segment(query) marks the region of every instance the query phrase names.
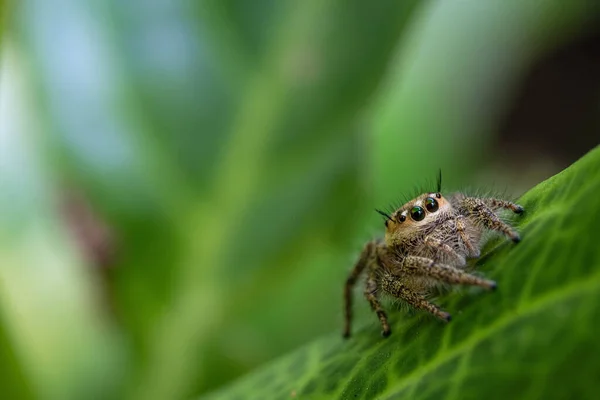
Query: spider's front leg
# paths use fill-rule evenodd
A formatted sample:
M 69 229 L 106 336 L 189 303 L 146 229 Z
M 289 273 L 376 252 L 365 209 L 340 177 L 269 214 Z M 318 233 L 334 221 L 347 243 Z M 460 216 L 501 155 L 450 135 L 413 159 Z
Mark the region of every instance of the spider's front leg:
M 483 279 L 459 269 L 448 265 L 437 263 L 429 258 L 414 256 L 407 256 L 404 260 L 402 264 L 401 270 L 412 275 L 420 275 L 427 276 L 445 282 L 453 284 L 462 284 L 480 286 L 489 289 L 495 289 L 497 285 L 494 281 Z
M 429 277 L 441 281 L 454 284 L 463 284 L 479 286 L 489 289 L 496 289 L 496 284 L 494 281 L 483 279 L 465 272 L 457 268 L 448 265 L 436 263 L 434 260 L 428 258 L 415 256 L 407 256 L 403 261 L 398 272 L 393 275 L 389 273 L 383 276 L 382 283 L 383 289 L 396 297 L 400 298 L 416 308 L 427 311 L 445 321 L 450 321 L 451 317 L 449 313 L 440 310 L 438 306 L 426 300 L 424 296 L 411 289 L 399 279 L 399 277 L 408 275 Z
M 523 213 L 523 208 L 520 206 L 510 202 L 491 198 L 485 199 L 466 197 L 461 201 L 462 207 L 471 219 L 489 229 L 501 232 L 510 238 L 513 242 L 517 243 L 520 242 L 520 236 L 512 227 L 500 220 L 498 216 L 493 212 L 492 208 L 507 208 L 518 214 Z
M 410 288 L 398 275 L 387 272 L 382 276 L 382 289 L 393 296 L 403 300 L 413 307 L 426 311 L 447 322 L 451 321 L 451 315 L 448 313 L 443 311 L 437 306 L 429 301 L 420 293 Z
M 352 290 L 357 280 L 367 265 L 375 262 L 376 254 L 376 248 L 377 244 L 374 240 L 366 244 L 358 260 L 349 275 L 346 281 L 344 292 L 345 318 L 345 323 L 343 335 L 346 338 L 350 337 L 351 330 L 352 308 Z

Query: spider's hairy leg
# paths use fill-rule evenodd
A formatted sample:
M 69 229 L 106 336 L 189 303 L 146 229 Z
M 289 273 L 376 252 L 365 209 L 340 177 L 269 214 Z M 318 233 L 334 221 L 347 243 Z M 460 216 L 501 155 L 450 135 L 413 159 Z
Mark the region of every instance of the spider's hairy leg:
M 471 274 L 465 272 L 459 269 L 448 265 L 437 263 L 429 258 L 414 256 L 407 256 L 404 260 L 402 264 L 401 270 L 412 275 L 423 275 L 445 282 L 455 284 L 461 284 L 479 286 L 489 289 L 495 289 L 497 285 L 494 281 L 483 279 Z
M 469 236 L 466 232 L 466 222 L 463 216 L 460 215 L 455 218 L 456 228 L 458 233 L 466 247 L 468 252 L 468 257 L 478 258 L 480 255 L 480 250 L 474 246 Z
M 367 280 L 364 294 L 371 306 L 372 310 L 376 313 L 379 320 L 382 326 L 382 336 L 387 337 L 392 333 L 387 320 L 387 316 L 385 312 L 382 308 L 380 303 L 377 297 L 377 281 L 375 276 L 376 270 L 372 268 L 371 269 L 368 280 Z
M 521 214 L 524 212 L 524 208 L 517 204 L 507 201 L 499 199 L 493 198 L 486 198 L 482 199 L 487 206 L 493 209 L 497 209 L 501 208 L 508 209 L 512 211 L 517 214 Z
M 454 258 L 459 266 L 465 266 L 466 262 L 464 257 L 456 252 L 453 248 L 448 245 L 440 240 L 432 237 L 433 236 L 428 236 L 423 240 L 426 245 L 439 250 L 453 258 Z
M 448 322 L 452 319 L 449 313 L 442 311 L 439 307 L 425 299 L 425 297 L 419 293 L 412 290 L 403 283 L 399 277 L 390 273 L 384 273 L 381 284 L 383 290 L 397 298 L 402 299 L 415 308 L 427 311 L 444 321 Z
M 521 240 L 519 234 L 507 224 L 501 221 L 498 217 L 486 204 L 484 200 L 476 198 L 467 197 L 461 201 L 463 206 L 469 213 L 470 217 L 481 224 L 488 229 L 498 231 L 503 233 L 510 238 L 513 242 L 517 243 Z
M 350 337 L 352 313 L 352 289 L 366 266 L 372 263 L 375 263 L 376 248 L 377 244 L 374 240 L 366 244 L 360 256 L 349 275 L 346 281 L 344 292 L 345 322 L 343 336 L 346 338 Z

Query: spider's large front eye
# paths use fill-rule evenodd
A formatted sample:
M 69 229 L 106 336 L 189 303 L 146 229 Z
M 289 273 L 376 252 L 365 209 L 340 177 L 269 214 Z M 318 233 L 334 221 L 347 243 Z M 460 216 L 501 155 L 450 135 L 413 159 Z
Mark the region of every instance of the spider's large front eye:
M 437 211 L 439 208 L 438 202 L 433 198 L 432 197 L 428 197 L 425 201 L 425 206 L 428 211 L 432 213 Z
M 423 220 L 425 216 L 425 212 L 423 208 L 419 206 L 416 206 L 411 209 L 411 218 L 415 221 L 419 221 Z

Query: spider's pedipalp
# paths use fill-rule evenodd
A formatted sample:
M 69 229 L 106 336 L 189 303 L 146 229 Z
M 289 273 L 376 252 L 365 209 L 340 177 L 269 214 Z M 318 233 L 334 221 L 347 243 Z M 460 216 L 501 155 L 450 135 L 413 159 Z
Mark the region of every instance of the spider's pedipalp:
M 467 251 L 467 257 L 476 258 L 480 256 L 480 249 L 475 247 L 470 236 L 467 232 L 467 227 L 468 225 L 465 219 L 461 214 L 455 217 L 456 228 L 459 236 L 460 236 L 461 240 L 465 247 Z
M 457 266 L 464 266 L 466 263 L 465 257 L 455 251 L 452 247 L 447 244 L 442 242 L 442 241 L 431 236 L 427 236 L 424 241 L 424 244 L 442 252 L 451 258 L 455 260 Z

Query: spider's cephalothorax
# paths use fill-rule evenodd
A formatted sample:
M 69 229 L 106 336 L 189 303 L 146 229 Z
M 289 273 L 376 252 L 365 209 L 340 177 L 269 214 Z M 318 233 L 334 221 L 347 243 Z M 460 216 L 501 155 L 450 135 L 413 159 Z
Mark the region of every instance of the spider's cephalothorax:
M 496 283 L 465 272 L 466 259 L 479 257 L 482 235 L 487 230 L 501 232 L 516 243 L 520 241 L 519 234 L 497 216 L 496 212 L 505 208 L 521 215 L 523 208 L 511 202 L 497 199 L 468 197 L 458 192 L 442 197 L 438 181 L 438 192 L 423 194 L 408 202 L 389 215 L 378 210 L 385 217 L 386 232 L 384 241 L 374 241 L 367 243 L 360 257 L 347 280 L 345 287 L 345 322 L 344 337 L 350 337 L 351 309 L 351 289 L 365 268 L 368 272 L 364 295 L 381 322 L 383 336 L 387 337 L 391 332 L 385 311 L 381 307 L 378 296 L 382 291 L 409 304 L 418 309 L 425 310 L 445 321 L 450 321 L 451 315 L 426 299 L 431 289 L 439 283 L 475 285 L 490 289 L 496 289 Z

